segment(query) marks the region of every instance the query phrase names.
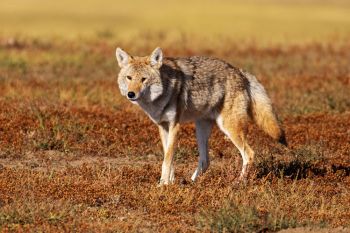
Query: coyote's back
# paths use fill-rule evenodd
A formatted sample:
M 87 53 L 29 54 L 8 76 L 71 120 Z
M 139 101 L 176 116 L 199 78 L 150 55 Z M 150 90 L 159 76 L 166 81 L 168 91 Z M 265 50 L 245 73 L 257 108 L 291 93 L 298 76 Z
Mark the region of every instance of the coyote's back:
M 240 114 L 247 114 L 249 118 L 253 119 L 268 135 L 282 143 L 286 144 L 283 131 L 279 125 L 277 118 L 273 110 L 271 102 L 266 93 L 265 89 L 257 80 L 254 76 L 235 67 L 226 62 L 215 58 L 195 56 L 187 58 L 165 58 L 163 65 L 160 70 L 161 74 L 170 77 L 174 77 L 180 83 L 177 87 L 183 112 L 180 116 L 180 121 L 191 121 L 198 118 L 215 120 L 221 111 L 225 101 L 232 102 L 236 100 L 234 105 L 231 106 L 232 110 Z

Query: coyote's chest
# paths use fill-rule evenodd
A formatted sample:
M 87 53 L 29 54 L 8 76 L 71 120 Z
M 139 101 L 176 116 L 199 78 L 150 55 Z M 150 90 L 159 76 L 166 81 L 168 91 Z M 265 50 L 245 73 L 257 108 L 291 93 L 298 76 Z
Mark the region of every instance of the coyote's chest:
M 177 116 L 176 105 L 174 104 L 167 105 L 165 106 L 162 104 L 145 103 L 139 102 L 138 104 L 149 117 L 153 122 L 158 124 L 164 122 L 168 122 L 175 121 Z
M 206 109 L 202 109 L 202 111 L 200 111 L 193 109 L 179 109 L 177 105 L 176 104 L 172 104 L 168 105 L 165 107 L 158 106 L 150 104 L 146 105 L 138 104 L 154 123 L 159 124 L 165 122 L 172 122 L 176 121 L 181 122 L 186 122 L 193 121 L 199 118 L 211 119 L 215 119 L 217 115 L 216 111 L 210 108 Z

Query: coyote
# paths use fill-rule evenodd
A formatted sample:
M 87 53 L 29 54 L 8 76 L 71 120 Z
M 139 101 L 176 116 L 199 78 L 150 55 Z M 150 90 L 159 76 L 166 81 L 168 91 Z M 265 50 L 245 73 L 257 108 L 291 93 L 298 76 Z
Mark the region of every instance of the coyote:
M 172 184 L 174 180 L 174 151 L 176 146 L 178 133 L 182 122 L 194 121 L 196 128 L 196 137 L 199 150 L 199 159 L 198 166 L 191 177 L 192 181 L 207 170 L 209 165 L 208 142 L 212 127 L 215 122 L 218 126 L 239 150 L 244 163 L 238 180 L 244 180 L 254 159 L 254 152 L 248 144 L 247 139 L 247 124 L 251 118 L 269 135 L 283 144 L 287 144 L 284 132 L 279 123 L 264 88 L 254 76 L 223 61 L 215 58 L 196 56 L 184 58 L 163 57 L 162 49 L 156 48 L 150 56 L 141 57 L 131 56 L 121 49 L 117 47 L 116 55 L 120 70 L 118 77 L 118 83 L 121 94 L 133 103 L 141 107 L 154 123 L 158 125 L 164 153 L 164 157 L 160 181 L 160 185 Z

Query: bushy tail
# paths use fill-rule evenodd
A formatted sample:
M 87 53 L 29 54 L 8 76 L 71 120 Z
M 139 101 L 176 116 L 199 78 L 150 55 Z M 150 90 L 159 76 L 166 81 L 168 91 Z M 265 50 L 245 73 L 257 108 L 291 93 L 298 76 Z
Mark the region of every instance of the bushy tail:
M 264 88 L 257 80 L 253 75 L 245 73 L 246 76 L 249 82 L 250 89 L 251 103 L 251 109 L 254 121 L 256 122 L 258 126 L 262 128 L 266 133 L 283 145 L 287 146 L 287 142 L 285 136 L 284 130 L 281 127 L 273 110 L 271 102 Z

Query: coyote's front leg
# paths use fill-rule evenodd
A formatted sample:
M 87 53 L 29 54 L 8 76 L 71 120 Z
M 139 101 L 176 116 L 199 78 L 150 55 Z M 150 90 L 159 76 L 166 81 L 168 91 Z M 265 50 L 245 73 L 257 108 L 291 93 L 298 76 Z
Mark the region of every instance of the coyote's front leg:
M 174 168 L 173 161 L 175 149 L 177 141 L 177 134 L 179 130 L 180 126 L 179 123 L 175 122 L 170 122 L 172 123 L 169 123 L 168 127 L 160 126 L 160 134 L 163 146 L 164 152 L 164 158 L 162 166 L 162 170 L 160 182 L 160 185 L 164 185 L 171 184 L 174 182 Z

